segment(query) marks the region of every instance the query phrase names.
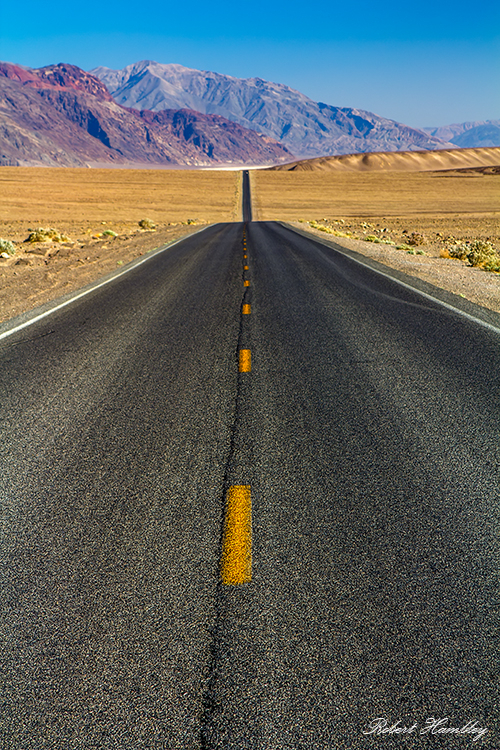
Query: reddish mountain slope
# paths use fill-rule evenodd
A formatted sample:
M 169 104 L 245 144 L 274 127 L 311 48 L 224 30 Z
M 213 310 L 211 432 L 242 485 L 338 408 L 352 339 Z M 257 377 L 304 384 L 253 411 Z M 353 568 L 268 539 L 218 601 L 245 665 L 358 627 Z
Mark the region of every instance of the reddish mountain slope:
M 0 63 L 0 164 L 38 164 L 58 166 L 83 166 L 89 163 L 171 165 L 209 166 L 223 163 L 246 164 L 269 164 L 290 161 L 293 155 L 277 142 L 217 116 L 188 111 L 155 113 L 128 109 L 115 103 L 106 88 L 98 79 L 74 66 L 62 64 L 31 70 L 7 63 Z

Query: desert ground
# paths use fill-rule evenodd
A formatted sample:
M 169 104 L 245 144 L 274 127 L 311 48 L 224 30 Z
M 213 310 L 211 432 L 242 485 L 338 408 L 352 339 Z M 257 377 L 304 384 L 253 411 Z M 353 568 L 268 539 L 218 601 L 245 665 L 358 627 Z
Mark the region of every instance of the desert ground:
M 241 173 L 228 171 L 190 171 L 33 168 L 0 167 L 0 237 L 15 244 L 16 254 L 8 258 L 0 258 L 0 321 L 4 321 L 90 283 L 147 252 L 212 223 L 239 220 L 241 216 Z M 55 228 L 70 241 L 26 243 L 30 233 L 40 227 Z M 155 230 L 141 229 L 138 222 L 149 218 L 156 226 Z
M 71 169 L 1 167 L 0 172 L 0 237 L 15 243 L 16 254 L 0 260 L 0 322 L 88 284 L 145 253 L 210 223 L 241 220 L 241 173 L 229 171 Z M 254 220 L 278 220 L 288 222 L 321 238 L 325 238 L 460 295 L 500 313 L 500 274 L 488 272 L 447 256 L 448 248 L 461 241 L 487 240 L 500 252 L 500 174 L 492 168 L 482 169 L 410 172 L 386 171 L 252 171 L 251 178 Z M 37 227 L 53 227 L 70 239 L 58 242 L 24 242 Z M 150 218 L 157 227 L 153 230 L 139 228 L 139 221 Z M 419 239 L 414 248 L 407 244 L 413 234 Z

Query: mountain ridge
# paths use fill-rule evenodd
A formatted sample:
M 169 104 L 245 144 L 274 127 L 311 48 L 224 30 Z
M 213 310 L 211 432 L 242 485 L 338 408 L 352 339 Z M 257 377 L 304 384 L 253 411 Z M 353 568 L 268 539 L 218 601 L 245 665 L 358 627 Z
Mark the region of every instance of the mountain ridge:
M 473 147 L 500 147 L 500 120 L 489 120 L 487 121 L 476 121 L 452 124 L 433 128 L 429 127 L 424 128 L 424 130 L 435 137 L 446 139 L 452 143 L 462 148 Z
M 8 63 L 0 63 L 0 126 L 1 138 L 0 165 L 88 166 L 90 161 L 111 165 L 130 164 L 206 166 L 230 163 L 264 165 L 291 160 L 294 154 L 273 140 L 216 115 L 208 116 L 188 110 L 157 113 L 126 108 L 116 103 L 100 80 L 75 66 L 60 64 L 40 69 L 28 69 Z
M 217 114 L 275 139 L 300 158 L 306 158 L 356 152 L 412 150 L 454 148 L 452 144 L 427 133 L 364 110 L 348 107 L 342 108 L 311 100 L 303 94 L 283 84 L 272 83 L 259 78 L 241 79 L 208 71 L 199 71 L 176 64 L 162 64 L 146 59 L 116 71 L 102 66 L 89 71 L 106 85 L 117 102 L 127 107 L 157 111 L 186 107 L 207 114 Z

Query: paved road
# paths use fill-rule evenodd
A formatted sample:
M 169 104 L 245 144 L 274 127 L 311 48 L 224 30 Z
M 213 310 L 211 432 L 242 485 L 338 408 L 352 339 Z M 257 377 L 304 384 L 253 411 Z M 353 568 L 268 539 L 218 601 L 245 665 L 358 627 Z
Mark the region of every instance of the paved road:
M 249 223 L 246 228 L 247 259 L 243 257 L 244 224 L 217 225 L 187 239 L 77 302 L 0 341 L 1 443 L 1 668 L 0 748 L 7 750 L 121 749 L 350 750 L 369 748 L 500 747 L 498 667 L 500 332 L 471 321 L 313 241 L 276 224 Z M 242 586 L 219 583 L 225 493 L 234 484 L 252 488 L 252 580 Z M 377 716 L 410 732 L 363 735 Z M 433 730 L 469 727 L 469 734 L 421 733 L 430 717 L 449 720 Z M 238 372 L 239 350 L 251 350 L 251 372 Z M 489 733 L 473 743 L 480 727 Z

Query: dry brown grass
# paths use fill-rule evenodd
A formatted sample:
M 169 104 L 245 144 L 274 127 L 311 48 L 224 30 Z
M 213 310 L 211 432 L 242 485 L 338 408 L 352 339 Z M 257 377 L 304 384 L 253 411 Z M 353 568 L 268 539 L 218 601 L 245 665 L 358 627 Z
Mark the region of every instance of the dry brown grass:
M 254 203 L 254 218 L 258 220 L 281 220 L 316 219 L 320 217 L 364 217 L 461 216 L 499 216 L 500 176 L 492 174 L 466 174 L 454 172 L 393 173 L 339 172 L 330 173 L 254 171 L 252 175 Z
M 145 170 L 23 168 L 2 167 L 0 171 L 0 237 L 16 242 L 16 255 L 0 260 L 0 322 L 69 292 L 76 290 L 155 248 L 211 223 L 241 220 L 241 172 Z M 72 239 L 71 243 L 24 243 L 31 231 L 39 227 L 53 228 Z M 156 226 L 156 231 L 144 231 L 138 226 L 142 219 L 150 219 Z M 103 234 L 109 229 L 118 236 Z
M 141 219 L 148 217 L 159 226 L 195 219 L 201 224 L 236 220 L 240 218 L 239 172 L 163 170 L 79 169 L 30 168 L 1 167 L 0 172 L 0 237 L 19 241 L 26 236 L 28 228 L 53 226 L 75 238 L 89 231 L 102 231 L 102 222 L 119 233 L 135 228 Z

